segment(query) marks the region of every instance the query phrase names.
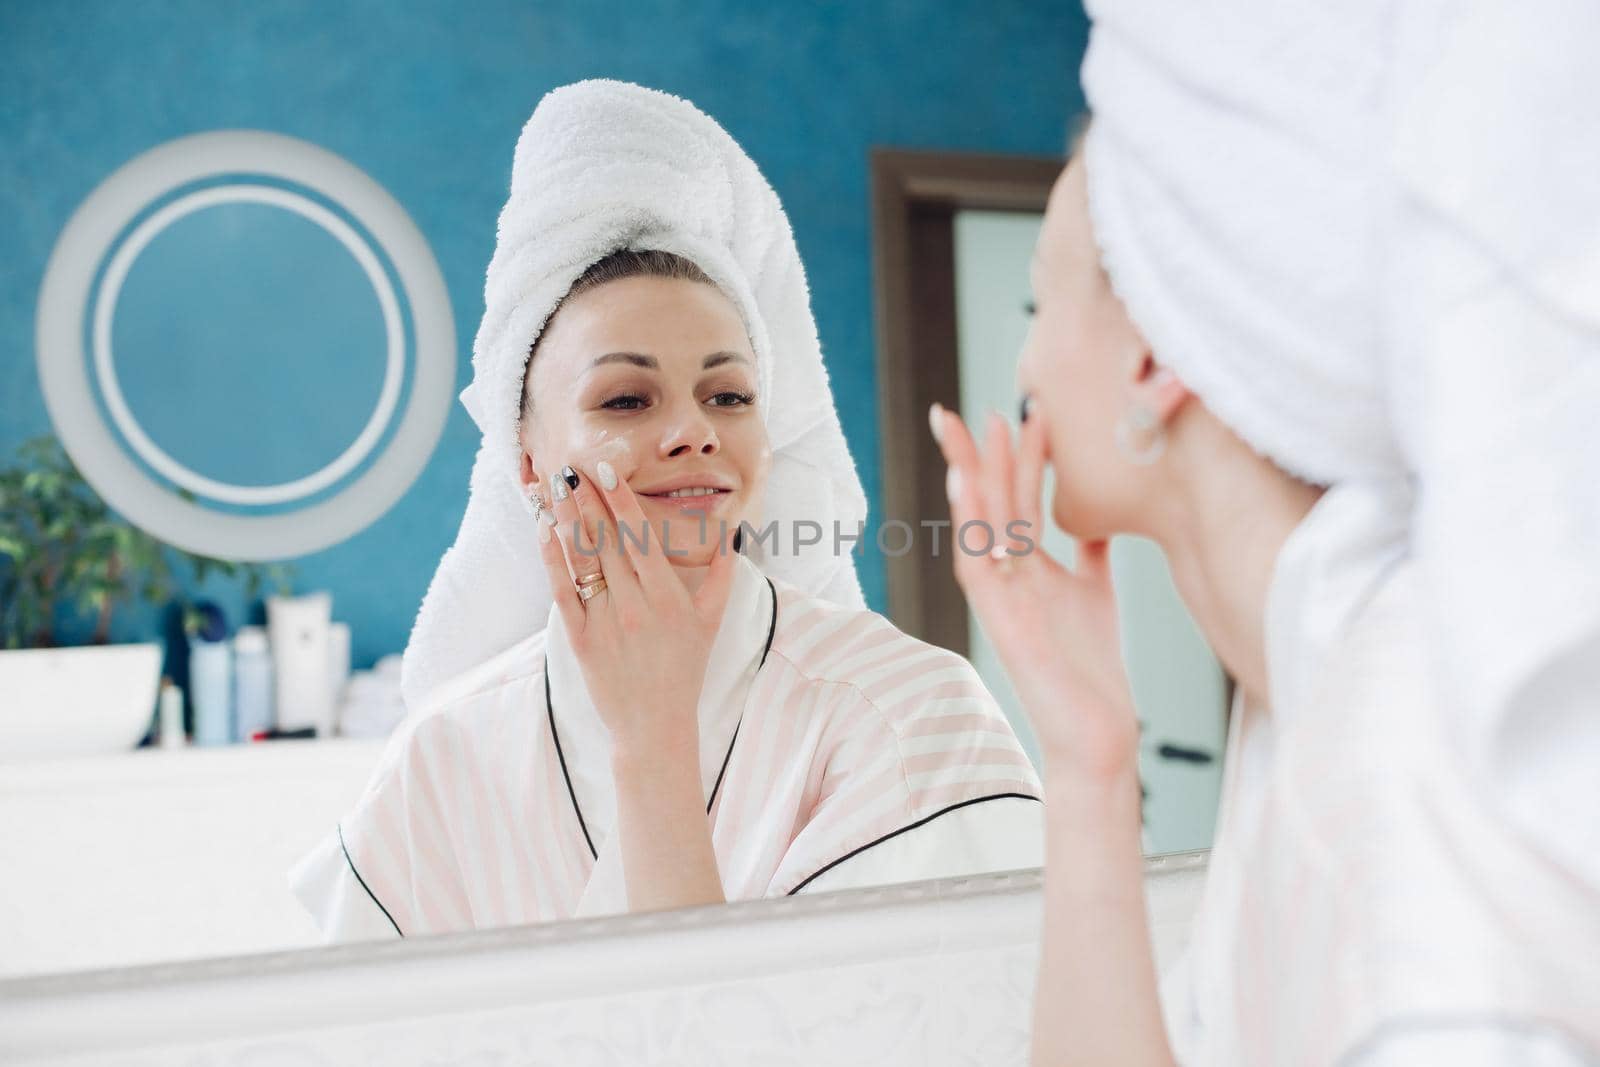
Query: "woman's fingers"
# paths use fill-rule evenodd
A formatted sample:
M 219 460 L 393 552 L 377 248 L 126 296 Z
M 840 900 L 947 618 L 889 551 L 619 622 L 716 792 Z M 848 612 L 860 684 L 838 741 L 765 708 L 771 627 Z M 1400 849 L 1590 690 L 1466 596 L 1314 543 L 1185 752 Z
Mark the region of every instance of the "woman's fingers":
M 621 520 L 616 514 L 619 498 L 625 495 L 631 499 L 631 491 L 606 461 L 601 460 L 590 470 L 579 470 L 580 486 L 573 496 L 579 501 L 579 510 L 587 516 L 592 510 L 594 518 L 586 523 L 593 533 L 600 568 L 606 579 L 608 591 L 618 603 L 635 601 L 641 593 L 633 562 L 625 550 Z M 628 532 L 637 536 L 637 526 L 632 526 Z
M 936 404 L 930 416 L 937 441 L 953 476 L 947 474 L 946 486 L 952 507 L 952 523 L 984 518 L 982 494 L 977 491 L 982 475 L 982 463 L 977 447 L 960 416 Z M 962 512 L 958 520 L 955 509 L 958 505 Z
M 981 484 L 983 475 L 982 462 L 975 444 L 962 419 L 948 410 L 936 406 L 930 413 L 930 423 L 949 467 L 946 483 L 951 512 L 951 534 L 955 573 L 959 584 L 973 596 L 973 582 L 981 579 L 982 571 L 977 565 L 988 561 L 971 554 L 966 545 L 981 546 L 983 540 L 972 541 L 973 531 L 968 524 L 988 522 L 985 499 Z
M 566 466 L 557 473 L 552 481 L 553 509 L 558 521 L 556 533 L 564 549 L 575 581 L 602 572 L 592 525 L 594 520 L 593 509 L 598 505 L 593 492 L 572 467 Z M 589 512 L 585 513 L 584 500 L 589 501 Z
M 1014 481 L 1014 500 L 1017 508 L 1016 517 L 1027 524 L 1023 531 L 1037 546 L 1043 540 L 1042 513 L 1042 498 L 1047 442 L 1043 414 L 1038 405 L 1033 405 L 1019 432 L 1018 453 Z
M 601 491 L 618 533 L 617 549 L 630 567 L 641 592 L 647 599 L 656 596 L 664 587 L 663 580 L 676 580 L 671 573 L 671 565 L 665 557 L 664 545 L 658 543 L 636 495 L 628 484 L 618 476 L 607 461 L 601 459 L 595 468 Z M 605 488 L 610 483 L 614 488 Z
M 585 614 L 575 589 L 561 541 L 556 534 L 557 518 L 548 509 L 542 512 L 537 522 L 540 560 L 544 565 L 552 597 L 569 633 L 578 634 L 584 630 Z
M 983 486 L 990 526 L 987 536 L 1002 553 L 1010 546 L 1006 526 L 1018 516 L 1014 498 L 1015 464 L 1012 447 L 1010 427 L 998 413 L 990 412 L 985 429 L 985 449 L 983 457 Z

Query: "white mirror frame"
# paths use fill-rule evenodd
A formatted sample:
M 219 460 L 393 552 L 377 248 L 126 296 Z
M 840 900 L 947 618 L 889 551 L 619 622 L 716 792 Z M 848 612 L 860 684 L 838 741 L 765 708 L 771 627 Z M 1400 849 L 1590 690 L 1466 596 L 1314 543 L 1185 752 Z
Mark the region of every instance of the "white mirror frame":
M 307 1064 L 382 1063 L 391 1067 L 445 1063 L 590 1064 L 849 1063 L 918 1065 L 1026 1063 L 1041 914 L 1041 872 L 1032 871 L 422 939 L 0 982 L 0 1060 L 12 1065 Z M 1199 851 L 1147 859 L 1146 888 L 1158 966 L 1166 967 L 1185 945 L 1208 854 Z
M 443 430 L 454 392 L 456 347 L 454 323 L 444 279 L 427 241 L 398 202 L 376 181 L 340 156 L 307 142 L 263 130 L 227 130 L 194 134 L 154 147 L 116 170 L 84 200 L 60 234 L 46 268 L 36 310 L 36 353 L 41 386 L 55 431 L 84 477 L 111 506 L 158 539 L 194 553 L 229 559 L 267 561 L 309 554 L 344 540 L 370 525 L 402 496 L 426 464 Z M 232 201 L 251 201 L 289 210 L 324 228 L 354 256 L 373 285 L 385 318 L 387 369 L 377 408 L 347 451 L 311 476 L 278 487 L 219 486 L 166 457 L 140 429 L 123 401 L 112 368 L 109 337 L 118 288 L 136 256 L 161 228 L 201 207 Z M 358 465 L 383 433 L 400 392 L 399 367 L 403 360 L 398 303 L 373 249 L 344 220 L 307 198 L 245 179 L 240 174 L 286 181 L 314 191 L 346 211 L 388 256 L 411 312 L 415 350 L 410 400 L 387 447 L 365 472 L 327 499 L 297 510 L 260 515 L 230 514 L 192 503 L 149 476 L 125 451 L 99 413 L 84 353 L 84 323 L 101 263 L 130 223 L 159 198 L 198 181 L 230 177 L 235 180 L 180 198 L 146 219 L 120 246 L 100 283 L 93 334 L 96 370 L 110 413 L 136 453 L 175 482 L 230 502 L 256 504 L 294 500 L 330 485 Z

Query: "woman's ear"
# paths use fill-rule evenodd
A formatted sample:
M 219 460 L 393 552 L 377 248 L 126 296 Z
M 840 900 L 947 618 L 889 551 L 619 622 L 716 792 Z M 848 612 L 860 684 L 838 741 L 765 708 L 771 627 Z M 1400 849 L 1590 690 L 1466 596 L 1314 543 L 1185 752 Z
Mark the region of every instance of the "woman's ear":
M 533 456 L 525 447 L 521 454 L 519 470 L 519 476 L 520 482 L 525 493 L 529 488 L 540 488 L 540 480 Z
M 1168 424 L 1185 403 L 1193 394 L 1173 370 L 1158 363 L 1148 348 L 1143 348 L 1133 362 L 1129 391 L 1130 405 L 1146 409 L 1160 425 Z

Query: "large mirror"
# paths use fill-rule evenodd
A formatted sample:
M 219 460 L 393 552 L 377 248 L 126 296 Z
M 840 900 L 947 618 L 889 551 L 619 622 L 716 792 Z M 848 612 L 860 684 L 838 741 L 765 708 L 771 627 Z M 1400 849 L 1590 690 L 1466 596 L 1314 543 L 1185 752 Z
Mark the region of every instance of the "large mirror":
M 0 409 L 0 626 L 0 981 L 319 947 L 329 933 L 289 888 L 288 875 L 361 804 L 392 738 L 409 723 L 398 661 L 429 580 L 464 511 L 477 432 L 455 397 L 464 383 L 511 145 L 532 98 L 520 55 L 496 68 L 509 89 L 492 123 L 459 85 L 437 106 L 403 93 L 400 103 L 434 122 L 409 142 L 403 118 L 308 124 L 264 101 L 252 124 L 306 135 L 250 130 L 226 107 L 68 152 L 58 193 L 49 174 L 4 172 L 28 274 L 1 275 L 0 320 L 13 334 Z M 978 138 L 1043 150 L 1059 141 L 1072 100 L 1022 104 L 967 70 L 915 106 L 941 119 L 931 135 L 901 120 L 840 126 L 820 102 L 792 121 L 704 79 L 680 89 L 722 120 L 768 174 L 791 212 L 842 424 L 876 521 L 948 516 L 925 413 L 934 399 L 966 412 L 1016 409 L 1012 379 L 1026 321 L 1028 259 L 1058 158 L 877 150 L 894 142 L 967 144 L 999 108 L 1030 131 L 1026 139 Z M 1014 869 L 1038 854 L 1038 747 L 993 653 L 953 584 L 949 555 L 887 554 L 868 537 L 859 565 L 866 602 L 902 631 L 971 661 L 1016 740 L 973 749 L 994 763 L 981 796 L 953 792 L 898 824 L 839 838 L 767 885 L 776 897 Z M 1127 653 L 1145 729 L 1146 851 L 1153 857 L 1209 847 L 1229 683 L 1196 634 L 1153 547 L 1132 541 L 1115 548 Z M 1056 85 L 1081 52 L 1082 12 L 1041 5 L 1010 27 L 1041 84 Z M 907 25 L 844 25 L 827 30 L 843 39 L 943 41 L 954 56 L 969 47 L 960 25 L 931 12 Z M 356 940 L 406 935 L 354 840 L 344 841 L 349 882 L 378 908 Z M 569 734 L 540 786 L 583 821 L 586 782 Z M 69 34 L 41 10 L 0 40 L 0 57 L 23 61 L 21 42 Z M 909 750 L 930 795 L 943 796 L 940 736 L 927 732 Z M 767 57 L 789 52 L 789 26 L 734 20 Z M 713 790 L 769 786 L 733 760 L 734 729 Z M 45 91 L 63 76 L 27 65 L 41 124 L 65 105 Z M 986 849 L 945 860 L 930 829 L 955 826 Z M 393 31 L 405 47 L 428 54 L 435 37 L 414 26 Z M 838 89 L 864 100 L 888 95 L 864 73 Z M 817 98 L 814 74 L 788 72 L 796 100 Z M 477 59 L 449 56 L 464 85 L 476 85 Z M 369 76 L 387 72 L 389 52 L 359 53 Z M 603 862 L 604 844 L 593 840 L 574 863 Z M 22 134 L 23 120 L 0 110 L 0 131 Z M 1003 811 L 1015 838 L 987 832 Z M 301 107 L 337 109 L 294 90 Z

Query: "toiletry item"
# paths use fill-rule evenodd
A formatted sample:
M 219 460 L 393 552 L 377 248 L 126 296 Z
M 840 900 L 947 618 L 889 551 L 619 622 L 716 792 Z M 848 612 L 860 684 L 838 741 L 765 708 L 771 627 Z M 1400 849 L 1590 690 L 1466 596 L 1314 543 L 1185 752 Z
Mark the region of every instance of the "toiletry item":
M 233 640 L 234 658 L 234 692 L 235 726 L 241 739 L 251 738 L 257 731 L 271 729 L 274 725 L 272 664 L 266 630 L 258 626 L 246 626 L 239 629 Z
M 191 613 L 192 619 L 186 620 L 186 626 L 192 635 L 209 642 L 218 642 L 225 639 L 227 630 L 226 618 L 220 607 L 211 601 L 201 601 L 194 605 Z
M 329 684 L 329 633 L 331 622 L 331 593 L 321 592 L 293 597 L 268 597 L 267 604 L 269 641 L 274 668 L 276 725 L 281 731 L 311 727 L 324 737 L 331 733 L 333 709 Z
M 230 645 L 225 641 L 210 641 L 191 637 L 189 644 L 189 702 L 193 712 L 193 738 L 197 745 L 205 746 L 229 744 L 236 739 L 232 685 L 233 665 Z
M 348 623 L 334 622 L 330 624 L 328 651 L 330 715 L 328 729 L 323 736 L 331 736 L 339 730 L 338 714 L 351 673 L 351 632 Z
M 186 743 L 183 716 L 183 693 L 167 676 L 161 679 L 159 702 L 159 739 L 160 747 L 170 749 L 182 748 Z
M 265 729 L 258 731 L 248 739 L 253 742 L 259 742 L 277 740 L 314 739 L 317 735 L 316 729 L 309 727 L 292 730 Z

